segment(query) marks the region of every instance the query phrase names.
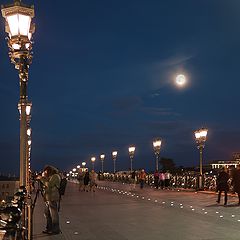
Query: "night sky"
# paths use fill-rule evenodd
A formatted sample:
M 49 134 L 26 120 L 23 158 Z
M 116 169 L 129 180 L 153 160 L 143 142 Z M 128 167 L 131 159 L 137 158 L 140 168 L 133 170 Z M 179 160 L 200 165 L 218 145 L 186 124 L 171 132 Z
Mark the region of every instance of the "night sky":
M 151 141 L 156 137 L 161 137 L 163 141 L 161 156 L 173 159 L 176 165 L 193 166 L 198 165 L 199 154 L 195 143 L 193 131 L 205 126 L 209 129 L 207 142 L 204 151 L 204 163 L 215 160 L 232 158 L 232 153 L 240 151 L 240 112 L 239 108 L 240 76 L 240 0 L 204 0 L 200 1 L 186 0 L 110 0 L 50 1 L 27 1 L 23 3 L 35 5 L 35 16 L 36 31 L 34 35 L 34 56 L 29 75 L 28 95 L 33 104 L 31 125 L 32 129 L 32 148 L 31 163 L 33 169 L 40 170 L 46 164 L 51 164 L 64 170 L 69 170 L 83 161 L 90 163 L 91 156 L 98 156 L 102 153 L 106 153 L 105 169 L 112 170 L 111 150 L 118 150 L 117 170 L 129 169 L 128 145 L 133 144 L 137 147 L 134 162 L 134 168 L 154 169 L 154 156 Z M 19 97 L 19 85 L 18 74 L 9 60 L 3 18 L 0 20 L 0 100 L 1 104 L 0 135 L 1 173 L 19 173 L 19 116 L 17 108 Z M 185 88 L 178 89 L 174 83 L 175 78 L 178 73 L 186 74 L 188 83 Z M 95 164 L 96 170 L 100 170 L 100 163 L 98 159 Z M 2 5 L 12 1 L 1 0 Z

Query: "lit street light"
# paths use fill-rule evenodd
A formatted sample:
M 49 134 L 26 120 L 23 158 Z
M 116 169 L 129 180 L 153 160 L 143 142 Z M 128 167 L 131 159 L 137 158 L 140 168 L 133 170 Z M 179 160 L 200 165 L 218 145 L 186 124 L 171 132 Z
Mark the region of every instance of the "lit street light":
M 22 4 L 20 0 L 15 0 L 13 4 L 9 5 L 2 6 L 1 12 L 3 17 L 5 18 L 5 30 L 8 35 L 8 42 L 10 61 L 14 64 L 16 69 L 18 70 L 20 82 L 20 96 L 19 105 L 21 110 L 20 121 L 20 186 L 27 186 L 27 175 L 28 171 L 27 156 L 27 118 L 26 114 L 28 100 L 27 91 L 28 74 L 29 66 L 32 60 L 32 43 L 31 39 L 35 29 L 35 25 L 31 21 L 34 16 L 34 7 Z
M 130 160 L 130 169 L 132 173 L 133 170 L 133 161 L 135 150 L 135 146 L 131 146 L 128 148 Z
M 116 160 L 118 152 L 117 151 L 113 151 L 112 153 L 113 165 L 113 169 L 115 175 L 116 169 Z
M 101 154 L 100 157 L 102 169 L 101 168 L 102 172 L 102 174 L 104 170 L 103 166 L 105 158 L 105 154 Z
M 85 170 L 86 162 L 82 162 L 83 171 L 85 172 Z
M 94 169 L 94 164 L 96 160 L 96 157 L 91 157 L 92 167 L 93 171 Z
M 160 170 L 159 169 L 159 159 L 161 147 L 162 140 L 158 138 L 159 139 L 155 139 L 153 142 L 154 154 L 155 152 L 156 158 L 156 171 Z
M 198 148 L 200 152 L 200 162 L 199 179 L 199 189 L 202 189 L 203 183 L 203 152 L 203 148 L 204 148 L 207 137 L 208 129 L 204 128 L 202 128 L 194 132 L 195 136 L 196 143 Z

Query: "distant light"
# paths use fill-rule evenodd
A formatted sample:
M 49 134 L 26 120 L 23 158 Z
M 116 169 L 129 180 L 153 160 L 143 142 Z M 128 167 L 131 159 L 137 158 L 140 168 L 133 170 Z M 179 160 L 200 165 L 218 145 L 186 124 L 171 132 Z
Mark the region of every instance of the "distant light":
M 181 74 L 179 74 L 178 76 L 177 74 L 176 81 L 177 86 L 182 87 L 186 84 L 186 79 L 185 75 Z

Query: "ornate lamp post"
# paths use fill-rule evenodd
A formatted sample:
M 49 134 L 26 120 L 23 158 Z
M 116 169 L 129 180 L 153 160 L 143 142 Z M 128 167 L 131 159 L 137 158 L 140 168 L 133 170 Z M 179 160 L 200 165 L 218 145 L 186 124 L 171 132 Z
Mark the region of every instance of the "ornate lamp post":
M 200 152 L 200 161 L 199 178 L 199 189 L 202 189 L 203 185 L 203 155 L 203 151 L 207 137 L 207 135 L 208 129 L 204 128 L 202 128 L 194 132 L 195 136 L 196 143 L 198 148 Z
M 101 154 L 100 156 L 101 164 L 102 170 L 101 168 L 102 172 L 102 174 L 104 169 L 103 166 L 105 158 L 105 154 Z
M 131 146 L 128 148 L 130 160 L 130 169 L 132 173 L 133 170 L 133 161 L 135 150 L 135 146 Z
M 91 157 L 92 167 L 93 171 L 94 169 L 94 164 L 96 160 L 96 157 Z
M 5 30 L 8 34 L 8 39 L 9 55 L 11 62 L 16 66 L 14 67 L 18 70 L 20 82 L 20 96 L 19 105 L 21 110 L 20 123 L 20 186 L 27 186 L 27 174 L 26 169 L 28 169 L 26 166 L 27 153 L 26 148 L 27 150 L 27 125 L 26 108 L 28 101 L 27 90 L 28 74 L 29 66 L 32 60 L 32 43 L 31 39 L 35 29 L 35 25 L 31 21 L 34 16 L 34 7 L 22 4 L 20 0 L 14 0 L 14 4 L 2 6 L 2 15 L 5 19 Z
M 113 151 L 112 153 L 113 165 L 113 169 L 115 175 L 116 169 L 116 160 L 118 152 L 117 151 Z
M 155 152 L 156 158 L 156 171 L 160 170 L 159 169 L 159 159 L 161 146 L 162 140 L 158 138 L 159 139 L 155 139 L 153 142 L 154 154 Z

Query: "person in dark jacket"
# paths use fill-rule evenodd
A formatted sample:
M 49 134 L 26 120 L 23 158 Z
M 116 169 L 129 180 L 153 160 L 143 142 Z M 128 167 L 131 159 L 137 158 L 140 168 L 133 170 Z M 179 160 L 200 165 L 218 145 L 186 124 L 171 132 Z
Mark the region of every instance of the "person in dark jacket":
M 159 172 L 156 170 L 154 174 L 154 185 L 157 190 L 159 187 Z
M 217 178 L 217 186 L 218 196 L 217 203 L 220 203 L 221 193 L 224 191 L 225 196 L 224 201 L 224 205 L 227 205 L 227 193 L 229 190 L 228 179 L 229 181 L 229 174 L 227 173 L 227 169 L 223 167 L 220 172 Z
M 84 177 L 84 191 L 88 192 L 88 187 L 90 179 L 88 169 L 86 169 Z
M 233 170 L 232 175 L 232 182 L 234 193 L 235 191 L 238 195 L 238 201 L 239 199 L 238 203 L 240 206 L 240 165 L 238 165 L 236 170 Z

